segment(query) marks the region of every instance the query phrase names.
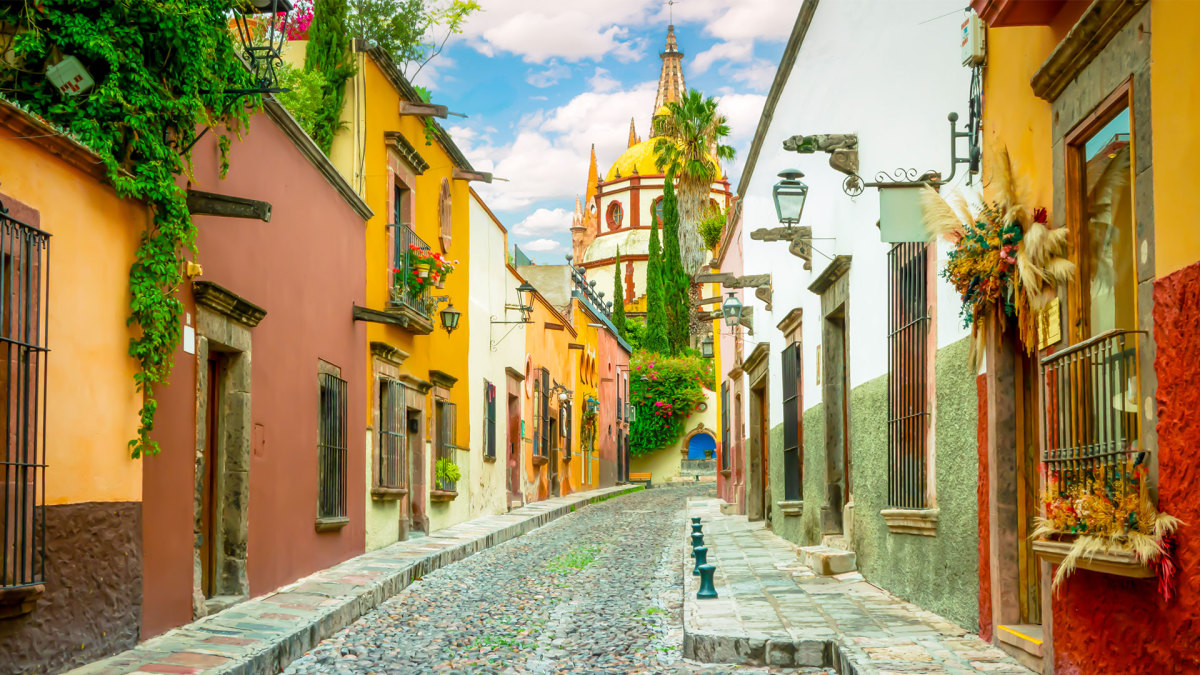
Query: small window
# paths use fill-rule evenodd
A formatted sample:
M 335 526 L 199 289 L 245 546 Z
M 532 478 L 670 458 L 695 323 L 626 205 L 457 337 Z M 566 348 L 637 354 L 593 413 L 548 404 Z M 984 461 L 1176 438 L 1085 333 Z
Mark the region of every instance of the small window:
M 559 418 L 561 422 L 564 452 L 565 459 L 570 459 L 572 456 L 572 409 L 569 401 L 561 406 Z
M 347 519 L 347 382 L 339 377 L 340 369 L 323 364 L 319 375 L 318 484 L 318 520 Z
M 435 414 L 437 429 L 435 468 L 435 489 L 445 491 L 456 491 L 456 481 L 451 481 L 441 476 L 442 472 L 437 470 L 436 463 L 448 462 L 457 465 L 456 458 L 453 451 L 457 448 L 456 437 L 457 426 L 456 421 L 456 405 L 443 399 L 437 399 L 435 403 Z
M 484 444 L 485 456 L 491 458 L 495 458 L 496 452 L 496 386 L 485 379 L 484 386 L 485 391 L 484 430 L 485 437 Z
M 792 342 L 782 352 L 783 432 L 784 466 L 784 484 L 785 500 L 796 501 L 803 499 L 803 457 L 800 400 L 801 382 L 801 352 L 799 343 Z
M 623 207 L 620 202 L 614 201 L 608 207 L 606 216 L 609 229 L 615 230 L 621 228 L 623 221 Z
M 541 371 L 541 387 L 542 395 L 540 400 L 541 406 L 540 415 L 541 445 L 540 447 L 542 456 L 548 456 L 553 437 L 553 429 L 551 425 L 550 410 L 550 380 L 549 371 L 544 368 Z
M 654 200 L 652 208 L 655 221 L 661 227 L 663 224 L 663 213 L 664 215 L 663 197 L 661 196 Z
M 441 184 L 441 188 L 439 196 L 439 223 L 440 245 L 443 253 L 448 252 L 451 245 L 452 223 L 452 194 L 449 179 L 443 178 Z
M 406 391 L 404 385 L 396 380 L 384 378 L 380 380 L 379 403 L 379 450 L 374 484 L 379 487 L 396 489 L 405 488 L 405 476 L 406 436 L 403 422 L 406 418 L 405 401 Z

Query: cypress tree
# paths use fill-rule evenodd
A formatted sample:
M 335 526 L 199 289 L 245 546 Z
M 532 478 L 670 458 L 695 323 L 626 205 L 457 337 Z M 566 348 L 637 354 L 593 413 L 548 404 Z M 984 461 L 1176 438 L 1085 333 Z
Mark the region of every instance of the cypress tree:
M 673 176 L 668 175 L 664 185 L 663 208 L 663 255 L 659 273 L 670 353 L 681 354 L 688 345 L 690 333 L 691 313 L 690 280 L 684 271 L 681 259 L 678 234 L 679 226 L 679 211 L 674 185 Z
M 627 325 L 624 304 L 624 293 L 621 275 L 621 267 L 619 246 L 616 251 L 614 281 L 613 300 L 614 306 L 612 314 L 612 321 L 619 335 L 624 339 L 628 340 L 627 331 Z
M 309 29 L 309 41 L 305 55 L 304 70 L 321 72 L 325 80 L 322 89 L 323 105 L 319 108 L 312 135 L 315 142 L 325 154 L 329 154 L 334 136 L 341 126 L 340 116 L 343 106 L 346 80 L 356 71 L 351 58 L 347 23 L 348 5 L 347 0 L 315 0 L 313 7 L 313 19 Z
M 668 330 L 663 303 L 663 291 L 660 273 L 662 257 L 657 219 L 652 226 L 649 245 L 649 258 L 647 266 L 647 290 L 646 329 L 643 347 L 649 351 L 661 354 L 669 354 Z

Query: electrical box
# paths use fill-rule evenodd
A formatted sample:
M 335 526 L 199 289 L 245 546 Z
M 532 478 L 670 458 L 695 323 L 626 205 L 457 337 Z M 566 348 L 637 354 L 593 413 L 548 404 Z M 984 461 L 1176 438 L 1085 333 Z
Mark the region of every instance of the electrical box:
M 968 12 L 966 17 L 961 27 L 961 47 L 962 65 L 966 67 L 974 67 L 983 65 L 986 57 L 986 26 L 980 17 L 973 12 Z

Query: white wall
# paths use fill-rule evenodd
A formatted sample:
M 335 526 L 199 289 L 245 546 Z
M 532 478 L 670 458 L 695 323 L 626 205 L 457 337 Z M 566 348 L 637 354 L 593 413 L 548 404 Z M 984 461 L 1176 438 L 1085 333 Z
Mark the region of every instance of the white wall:
M 520 312 L 504 310 L 506 304 L 519 304 L 515 289 L 521 283 L 506 265 L 506 234 L 472 193 L 470 203 L 469 308 L 470 330 L 468 355 L 468 382 L 458 384 L 469 388 L 470 442 L 470 468 L 463 475 L 469 483 L 471 498 L 471 516 L 506 512 L 507 396 L 506 366 L 524 373 L 525 345 L 525 326 L 517 324 L 491 324 L 492 319 L 514 321 L 520 318 Z M 484 461 L 484 413 L 485 407 L 484 380 L 496 385 L 496 462 Z
M 887 373 L 887 244 L 881 242 L 876 225 L 879 215 L 878 191 L 870 188 L 854 199 L 841 190 L 845 176 L 828 166 L 828 154 L 801 155 L 783 150 L 781 142 L 793 135 L 857 133 L 861 176 L 870 182 L 877 172 L 902 167 L 949 172 L 949 126 L 946 117 L 953 110 L 965 121 L 970 81 L 969 70 L 959 66 L 960 0 L 906 0 L 902 2 L 840 0 L 819 4 L 776 109 L 744 199 L 744 274 L 772 273 L 774 297 L 772 313 L 749 292 L 744 298 L 754 309 L 754 336 L 747 339 L 745 354 L 759 341 L 770 342 L 771 426 L 782 421 L 781 376 L 783 337 L 775 326 L 793 307 L 803 307 L 803 396 L 806 409 L 821 402 L 821 388 L 816 381 L 817 350 L 822 328 L 820 298 L 807 288 L 836 254 L 852 255 L 849 280 L 849 369 L 852 388 Z M 813 269 L 805 272 L 802 261 L 787 252 L 787 243 L 752 241 L 752 230 L 779 226 L 771 194 L 780 169 L 800 168 L 810 188 L 801 225 L 813 227 Z M 957 316 L 958 297 L 948 283 L 938 278 L 933 322 L 939 348 L 967 336 Z M 944 264 L 947 246 L 938 246 L 938 269 Z M 961 183 L 966 169 L 962 164 L 954 183 Z M 960 154 L 966 154 L 965 139 L 960 141 Z

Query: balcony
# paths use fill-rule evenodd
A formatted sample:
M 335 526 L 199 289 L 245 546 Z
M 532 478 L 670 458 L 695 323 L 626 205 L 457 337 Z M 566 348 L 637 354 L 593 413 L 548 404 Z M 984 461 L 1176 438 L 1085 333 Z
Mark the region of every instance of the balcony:
M 407 323 L 407 329 L 415 334 L 427 335 L 433 332 L 434 324 L 432 317 L 431 300 L 428 288 L 418 289 L 419 285 L 415 281 L 423 270 L 419 269 L 411 252 L 415 249 L 429 251 L 430 247 L 416 235 L 412 228 L 402 223 L 392 225 L 394 249 L 392 258 L 395 266 L 391 278 L 389 299 L 386 312 L 403 318 Z
M 1126 549 L 1131 534 L 1151 534 L 1154 529 L 1150 451 L 1142 445 L 1138 353 L 1143 331 L 1110 330 L 1042 359 L 1043 460 L 1044 480 L 1040 502 L 1045 510 L 1037 533 L 1045 539 L 1034 543 L 1035 551 L 1052 562 L 1061 561 L 1074 537 L 1087 536 L 1104 539 L 1111 547 L 1079 560 L 1080 567 L 1127 576 L 1146 576 L 1146 567 Z

